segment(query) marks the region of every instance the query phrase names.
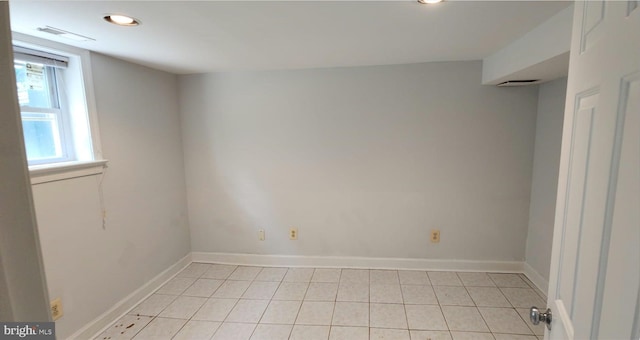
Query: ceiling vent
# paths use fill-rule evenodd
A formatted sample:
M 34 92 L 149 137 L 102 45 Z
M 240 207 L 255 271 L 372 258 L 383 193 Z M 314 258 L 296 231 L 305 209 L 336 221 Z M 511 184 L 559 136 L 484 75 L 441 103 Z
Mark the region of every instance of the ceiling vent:
M 44 26 L 46 27 L 41 27 L 37 28 L 38 31 L 47 33 L 62 37 L 76 41 L 95 41 L 95 39 L 85 36 L 77 34 L 50 26 Z
M 524 86 L 529 85 L 536 84 L 540 82 L 542 80 L 538 79 L 536 80 L 511 80 L 507 81 L 497 84 L 497 86 L 502 87 Z

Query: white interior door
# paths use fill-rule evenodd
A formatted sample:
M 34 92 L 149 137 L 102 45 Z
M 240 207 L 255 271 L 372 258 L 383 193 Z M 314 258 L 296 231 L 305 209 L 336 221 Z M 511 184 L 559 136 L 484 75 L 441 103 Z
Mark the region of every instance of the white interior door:
M 637 1 L 578 1 L 575 6 L 567 96 L 563 135 L 548 303 L 553 315 L 550 331 L 546 335 L 546 339 L 639 339 L 640 307 L 639 303 L 640 277 L 640 6 Z

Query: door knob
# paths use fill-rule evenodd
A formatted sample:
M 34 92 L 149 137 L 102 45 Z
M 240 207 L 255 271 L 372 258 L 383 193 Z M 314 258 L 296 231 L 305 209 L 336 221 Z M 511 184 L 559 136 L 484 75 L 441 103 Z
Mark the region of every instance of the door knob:
M 548 308 L 545 312 L 540 312 L 540 311 L 537 307 L 533 306 L 530 310 L 530 319 L 533 325 L 537 325 L 541 322 L 544 322 L 549 330 L 551 330 L 552 314 L 551 309 Z

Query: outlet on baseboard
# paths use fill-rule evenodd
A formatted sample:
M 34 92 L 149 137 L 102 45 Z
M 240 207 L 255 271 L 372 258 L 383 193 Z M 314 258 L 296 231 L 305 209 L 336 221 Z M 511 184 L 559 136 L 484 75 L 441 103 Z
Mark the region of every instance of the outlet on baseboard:
M 297 240 L 298 238 L 298 229 L 296 228 L 290 228 L 289 235 L 290 240 Z

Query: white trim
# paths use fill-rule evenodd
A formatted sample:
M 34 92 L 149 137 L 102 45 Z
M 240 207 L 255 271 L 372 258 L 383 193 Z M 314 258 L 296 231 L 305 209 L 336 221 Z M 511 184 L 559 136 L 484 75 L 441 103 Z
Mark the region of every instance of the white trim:
M 557 324 L 559 322 L 562 326 L 565 332 L 565 339 L 574 340 L 574 331 L 573 324 L 571 318 L 566 310 L 566 309 L 562 300 L 555 300 L 555 304 L 556 308 L 554 316 L 552 321 Z M 550 334 L 547 330 L 545 333 Z
M 549 281 L 546 279 L 539 273 L 530 265 L 526 261 L 523 264 L 523 272 L 536 287 L 542 292 L 546 295 L 548 294 Z
M 86 107 L 89 124 L 94 159 L 100 159 L 104 157 L 102 149 L 97 106 L 95 96 L 94 83 L 92 70 L 91 53 L 84 49 L 80 54 L 83 80 L 84 90 L 85 91 L 84 95 L 86 103 Z
M 39 166 L 29 166 L 29 172 L 32 185 L 80 177 L 102 174 L 106 168 L 107 160 L 100 160 L 98 161 L 74 162 L 56 163 Z
M 117 303 L 107 311 L 92 321 L 66 339 L 92 339 L 101 333 L 128 312 L 140 302 L 145 299 L 190 264 L 192 263 L 191 252 L 184 257 L 155 277 L 138 289 Z
M 274 266 L 328 268 L 357 268 L 380 269 L 436 270 L 441 271 L 498 272 L 521 273 L 523 268 L 521 261 L 486 261 L 464 260 L 449 260 L 402 258 L 344 257 L 324 256 L 267 255 L 226 253 L 193 252 L 192 257 L 193 262 L 247 265 Z

